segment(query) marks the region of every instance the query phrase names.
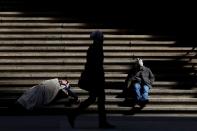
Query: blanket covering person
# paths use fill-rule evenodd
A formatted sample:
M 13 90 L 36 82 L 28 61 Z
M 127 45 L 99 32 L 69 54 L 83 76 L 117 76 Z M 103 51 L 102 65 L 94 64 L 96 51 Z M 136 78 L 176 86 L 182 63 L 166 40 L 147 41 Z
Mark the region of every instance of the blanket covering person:
M 60 90 L 64 88 L 64 86 L 60 85 L 58 78 L 53 78 L 55 79 L 46 80 L 37 85 L 34 86 L 27 90 L 22 96 L 18 98 L 17 103 L 21 104 L 25 109 L 30 110 L 31 110 L 37 107 L 41 107 L 48 104 L 55 98 L 59 91 Z

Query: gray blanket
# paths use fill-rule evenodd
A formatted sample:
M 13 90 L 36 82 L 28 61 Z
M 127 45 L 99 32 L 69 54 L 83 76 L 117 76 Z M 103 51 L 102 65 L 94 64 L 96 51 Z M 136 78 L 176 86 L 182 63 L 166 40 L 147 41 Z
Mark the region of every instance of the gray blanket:
M 60 89 L 62 89 L 57 78 L 53 79 L 52 79 L 44 81 L 41 83 L 37 85 L 32 87 L 25 92 L 17 101 L 19 103 L 25 108 L 28 110 L 31 110 L 35 108 L 36 107 L 40 107 L 50 103 L 55 97 Z

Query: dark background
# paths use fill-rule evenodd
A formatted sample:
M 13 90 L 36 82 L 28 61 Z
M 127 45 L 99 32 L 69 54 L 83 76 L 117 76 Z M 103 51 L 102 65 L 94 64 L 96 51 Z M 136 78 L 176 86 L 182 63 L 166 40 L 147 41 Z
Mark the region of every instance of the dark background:
M 150 34 L 169 34 L 175 36 L 181 36 L 187 34 L 188 37 L 194 37 L 196 33 L 196 18 L 195 20 L 196 12 L 195 3 L 184 2 L 176 1 L 178 2 L 147 1 L 149 2 L 144 1 L 122 0 L 77 0 L 0 0 L 0 11 L 21 11 L 25 12 L 40 11 L 55 11 L 64 17 L 69 17 L 67 16 L 78 18 L 81 20 L 87 20 L 90 22 L 103 22 L 107 23 L 112 26 L 123 28 L 130 28 L 135 29 L 139 32 L 144 32 Z

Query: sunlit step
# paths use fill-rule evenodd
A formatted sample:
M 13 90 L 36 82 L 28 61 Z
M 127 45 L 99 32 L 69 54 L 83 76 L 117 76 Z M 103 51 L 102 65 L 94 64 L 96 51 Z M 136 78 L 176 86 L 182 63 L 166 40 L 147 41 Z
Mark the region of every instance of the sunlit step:
M 13 39 L 13 38 L 17 39 L 18 38 L 33 38 L 31 39 L 36 38 L 73 38 L 78 39 L 76 38 L 81 39 L 79 38 L 84 39 L 90 39 L 90 35 L 89 34 L 85 35 L 87 34 L 80 34 L 82 35 L 76 34 L 66 34 L 68 35 L 60 34 L 38 34 L 40 35 L 34 34 L 22 34 L 24 35 L 18 34 L 0 34 L 0 38 L 5 38 L 3 39 L 8 38 Z M 143 39 L 156 38 L 160 36 L 144 35 L 110 35 L 108 34 L 103 36 L 107 39 L 135 39 L 133 38 L 139 39 Z
M 131 51 L 136 52 L 142 52 L 140 51 L 149 52 L 170 52 L 168 53 L 174 52 L 174 53 L 178 52 L 182 52 L 186 54 L 192 53 L 192 52 L 196 53 L 197 51 L 197 49 L 196 49 L 192 47 L 137 47 L 121 46 L 110 46 L 104 45 L 103 48 L 104 52 L 108 52 L 106 51 L 113 52 L 117 51 L 120 52 L 124 52 L 125 54 L 125 50 L 127 52 Z M 89 46 L 70 46 L 72 45 L 66 46 L 66 44 L 63 46 L 45 46 L 41 45 L 35 46 L 23 46 L 19 48 L 19 46 L 0 46 L 0 51 L 30 51 L 28 52 L 35 51 L 57 51 L 55 52 L 64 51 L 73 51 L 71 52 L 77 51 L 81 52 L 83 51 L 87 51 L 89 47 Z
M 27 33 L 32 34 L 32 33 L 39 34 L 47 34 L 51 33 L 56 34 L 62 33 L 60 34 L 75 34 L 79 33 L 84 34 L 89 34 L 94 31 L 99 30 L 103 32 L 104 34 L 106 33 L 110 34 L 111 32 L 111 34 L 116 33 L 119 31 L 115 29 L 81 29 L 69 28 L 65 28 L 59 27 L 57 28 L 53 27 L 52 29 L 48 28 L 47 29 L 37 28 L 33 28 L 33 27 L 31 28 L 21 29 L 21 27 L 19 27 L 20 29 L 11 28 L 1 29 L 0 27 L 0 32 L 5 34 L 7 35 L 8 34 L 22 34 L 20 35 L 29 34 Z
M 45 45 L 49 46 L 53 45 L 54 46 L 63 45 L 82 46 L 90 46 L 88 45 L 92 44 L 92 40 L 48 40 L 50 41 L 42 40 L 37 40 L 33 39 L 31 40 L 0 40 L 1 44 L 4 45 L 8 46 L 11 45 L 17 45 L 22 46 L 20 45 L 31 46 L 41 46 Z M 150 41 L 144 40 L 132 40 L 130 41 L 126 40 L 122 39 L 124 40 L 104 40 L 104 45 L 119 46 L 126 46 L 134 48 L 132 47 L 137 46 L 142 46 L 146 47 L 145 45 L 149 46 L 149 45 L 161 47 L 162 46 L 170 46 L 170 47 L 175 45 L 175 41 L 154 41 L 148 40 Z M 131 45 L 130 43 L 131 41 Z

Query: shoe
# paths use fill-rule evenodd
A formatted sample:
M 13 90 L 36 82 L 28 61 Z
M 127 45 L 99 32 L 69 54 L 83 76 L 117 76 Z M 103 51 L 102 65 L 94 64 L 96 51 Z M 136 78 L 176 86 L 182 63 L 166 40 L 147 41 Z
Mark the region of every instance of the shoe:
M 149 101 L 150 100 L 144 100 L 146 101 L 141 101 L 139 104 L 139 105 L 141 109 L 145 107 L 147 103 L 148 105 Z
M 110 124 L 106 122 L 106 123 L 99 124 L 99 128 L 106 129 L 111 129 L 115 128 L 115 126 Z

